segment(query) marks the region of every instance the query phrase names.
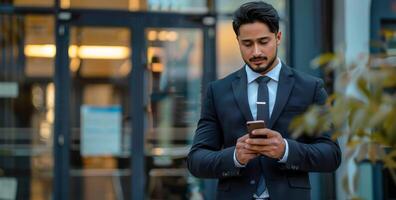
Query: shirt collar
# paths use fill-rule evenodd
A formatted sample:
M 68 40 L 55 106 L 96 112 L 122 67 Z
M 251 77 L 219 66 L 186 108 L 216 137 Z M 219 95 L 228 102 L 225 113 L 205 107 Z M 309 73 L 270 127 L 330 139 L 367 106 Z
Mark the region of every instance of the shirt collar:
M 279 77 L 282 64 L 280 59 L 278 57 L 278 64 L 266 74 L 265 75 L 269 77 L 273 80 L 277 82 L 279 81 Z M 260 76 L 262 76 L 261 74 L 253 71 L 250 67 L 245 64 L 245 70 L 247 74 L 247 80 L 248 84 L 254 81 Z

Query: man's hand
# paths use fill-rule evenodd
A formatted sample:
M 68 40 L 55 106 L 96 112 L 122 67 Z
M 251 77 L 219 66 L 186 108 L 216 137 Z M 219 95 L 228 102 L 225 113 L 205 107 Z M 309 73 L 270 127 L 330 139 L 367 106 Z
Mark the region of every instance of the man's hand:
M 254 152 L 271 158 L 280 159 L 283 157 L 285 150 L 285 142 L 283 138 L 279 132 L 269 129 L 266 128 L 262 129 L 257 129 L 252 132 L 253 135 L 258 135 L 267 136 L 267 138 L 249 138 L 245 140 L 245 148 L 250 152 Z
M 246 143 L 245 141 L 249 138 L 249 135 L 247 134 L 238 139 L 237 141 L 236 148 L 236 158 L 239 163 L 243 165 L 245 165 L 252 159 L 260 155 L 260 154 L 255 151 L 249 150 L 245 148 L 247 144 Z

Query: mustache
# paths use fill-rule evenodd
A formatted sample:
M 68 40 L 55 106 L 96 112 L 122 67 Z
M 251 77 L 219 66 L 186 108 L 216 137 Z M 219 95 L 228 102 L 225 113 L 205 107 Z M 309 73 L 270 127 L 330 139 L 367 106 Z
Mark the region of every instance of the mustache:
M 253 57 L 248 60 L 251 62 L 260 61 L 264 60 L 268 60 L 268 57 L 264 56 L 259 56 L 257 57 Z

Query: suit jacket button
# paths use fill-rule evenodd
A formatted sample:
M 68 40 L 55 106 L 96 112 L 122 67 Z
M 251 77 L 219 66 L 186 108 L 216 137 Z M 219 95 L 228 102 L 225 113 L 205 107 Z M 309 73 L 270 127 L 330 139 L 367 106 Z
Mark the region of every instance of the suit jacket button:
M 250 183 L 252 185 L 256 184 L 255 183 L 255 180 L 251 180 Z

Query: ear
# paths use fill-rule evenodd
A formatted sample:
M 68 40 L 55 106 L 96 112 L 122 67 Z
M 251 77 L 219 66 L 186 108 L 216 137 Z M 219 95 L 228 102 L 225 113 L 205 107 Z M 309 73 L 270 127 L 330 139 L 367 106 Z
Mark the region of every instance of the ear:
M 283 32 L 279 31 L 278 32 L 276 35 L 277 41 L 277 45 L 280 45 L 282 37 L 282 33 Z

